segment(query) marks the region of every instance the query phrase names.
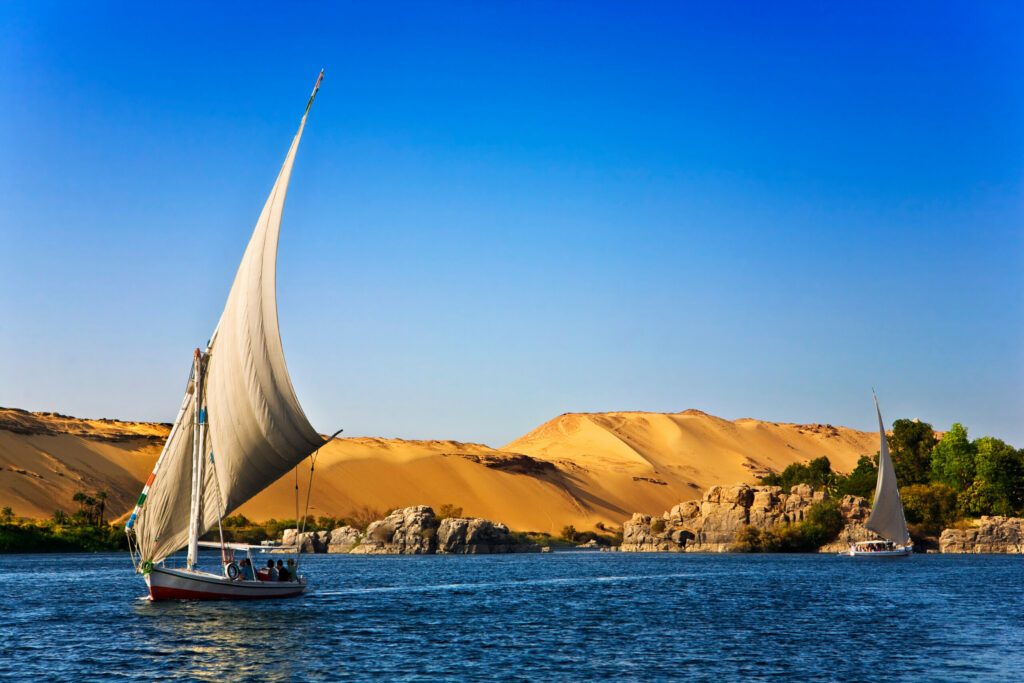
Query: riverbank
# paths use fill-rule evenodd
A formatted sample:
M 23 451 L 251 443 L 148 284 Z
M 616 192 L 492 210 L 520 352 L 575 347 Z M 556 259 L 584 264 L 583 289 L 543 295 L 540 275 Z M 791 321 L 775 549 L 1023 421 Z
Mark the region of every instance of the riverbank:
M 95 526 L 62 525 L 30 522 L 26 523 L 14 522 L 0 525 L 0 554 L 15 553 L 43 553 L 116 551 L 128 549 L 127 539 L 123 528 L 109 525 Z

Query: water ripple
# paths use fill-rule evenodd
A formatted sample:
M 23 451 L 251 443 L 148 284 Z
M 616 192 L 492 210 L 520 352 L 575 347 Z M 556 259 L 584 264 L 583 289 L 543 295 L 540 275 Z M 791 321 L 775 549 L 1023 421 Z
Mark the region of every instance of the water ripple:
M 302 560 L 313 587 L 311 594 L 294 600 L 235 603 L 153 603 L 138 599 L 145 589 L 123 555 L 6 556 L 0 566 L 0 678 L 36 679 L 199 680 L 258 678 L 262 681 L 329 680 L 659 680 L 684 678 L 697 681 L 768 680 L 1018 680 L 1024 663 L 1024 564 L 1019 557 L 978 556 L 962 557 L 922 556 L 894 562 L 855 561 L 831 556 L 749 556 L 554 554 L 481 557 L 393 557 L 317 556 Z

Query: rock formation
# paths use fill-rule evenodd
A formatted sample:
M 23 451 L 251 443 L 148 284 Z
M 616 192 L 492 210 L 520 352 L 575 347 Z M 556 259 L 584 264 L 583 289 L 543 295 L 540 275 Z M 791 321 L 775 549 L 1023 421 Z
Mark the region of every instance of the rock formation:
M 362 534 L 356 529 L 349 526 L 342 526 L 331 531 L 329 535 L 327 549 L 327 553 L 348 553 L 362 540 Z
M 535 551 L 536 547 L 532 544 L 521 542 L 511 535 L 507 525 L 476 518 L 447 518 L 441 521 L 437 534 L 438 540 L 437 552 L 448 554 L 491 554 Z
M 369 525 L 362 543 L 353 548 L 350 552 L 358 554 L 434 554 L 437 548 L 437 530 L 439 523 L 432 509 L 428 506 L 416 506 L 393 511 L 385 519 L 376 521 Z
M 438 520 L 432 508 L 425 506 L 415 506 L 393 511 L 386 518 L 371 523 L 364 534 L 349 526 L 343 526 L 328 532 L 308 532 L 300 534 L 294 529 L 285 530 L 282 540 L 282 545 L 300 545 L 301 552 L 369 554 L 486 554 L 524 552 L 536 552 L 540 549 L 534 544 L 523 542 L 511 534 L 506 525 L 479 518 L 449 518 Z
M 280 543 L 285 546 L 298 546 L 301 553 L 347 553 L 361 541 L 361 535 L 358 530 L 348 526 L 343 526 L 330 531 L 313 531 L 300 533 L 295 529 L 285 529 Z
M 766 530 L 780 524 L 802 522 L 809 507 L 826 499 L 825 492 L 814 492 L 809 485 L 794 485 L 787 494 L 778 486 L 751 486 L 742 484 L 728 487 L 714 486 L 709 488 L 700 501 L 688 501 L 678 504 L 659 518 L 637 513 L 624 524 L 621 550 L 627 552 L 725 552 L 733 549 L 742 530 L 749 526 Z M 863 498 L 846 495 L 838 504 L 847 523 L 837 540 L 821 549 L 827 551 L 845 549 L 851 541 L 875 538 L 863 525 L 871 509 Z
M 968 528 L 948 528 L 942 531 L 939 542 L 940 553 L 984 553 L 1017 554 L 1024 553 L 1024 518 L 995 516 L 984 516 L 975 522 L 975 526 Z

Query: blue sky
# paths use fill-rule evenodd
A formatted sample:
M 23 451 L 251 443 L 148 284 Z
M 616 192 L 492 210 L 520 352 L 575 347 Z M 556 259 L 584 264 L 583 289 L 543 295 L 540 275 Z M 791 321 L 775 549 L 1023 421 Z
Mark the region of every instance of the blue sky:
M 945 429 L 953 420 L 1024 446 L 1024 182 L 1024 10 L 1019 3 L 794 4 L 783 8 L 759 4 L 511 3 L 291 5 L 289 11 L 258 3 L 149 7 L 33 2 L 0 5 L 0 308 L 0 405 L 92 416 L 170 420 L 179 403 L 192 353 L 212 332 L 249 234 L 290 142 L 318 69 L 327 72 L 298 157 L 283 224 L 278 276 L 281 326 L 294 385 L 314 425 L 323 432 L 469 440 L 501 445 L 563 411 L 699 409 L 725 416 L 872 427 L 871 386 L 876 386 L 887 419 L 920 416 Z

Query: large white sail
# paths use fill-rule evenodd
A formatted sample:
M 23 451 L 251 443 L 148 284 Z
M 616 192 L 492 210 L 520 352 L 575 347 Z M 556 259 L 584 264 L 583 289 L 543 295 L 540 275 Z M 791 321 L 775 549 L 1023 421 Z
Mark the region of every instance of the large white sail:
M 196 413 L 205 415 L 205 443 L 202 472 L 203 481 L 197 529 L 197 536 L 216 526 L 219 520 L 285 474 L 324 442 L 307 419 L 297 399 L 288 374 L 279 331 L 276 296 L 276 258 L 282 213 L 293 164 L 309 111 L 320 83 L 318 79 L 283 165 L 258 220 L 239 267 L 219 323 L 208 348 L 202 391 L 198 393 L 192 381 L 162 454 L 131 518 L 142 561 L 158 562 L 185 546 L 189 539 L 192 476 Z M 201 394 L 201 411 L 194 410 L 196 393 Z
M 880 448 L 877 480 L 872 511 L 866 524 L 867 528 L 877 533 L 884 538 L 898 545 L 905 545 L 910 539 L 898 488 L 894 466 L 889 451 L 885 429 L 876 397 L 875 399 L 876 411 L 878 418 L 880 434 Z

